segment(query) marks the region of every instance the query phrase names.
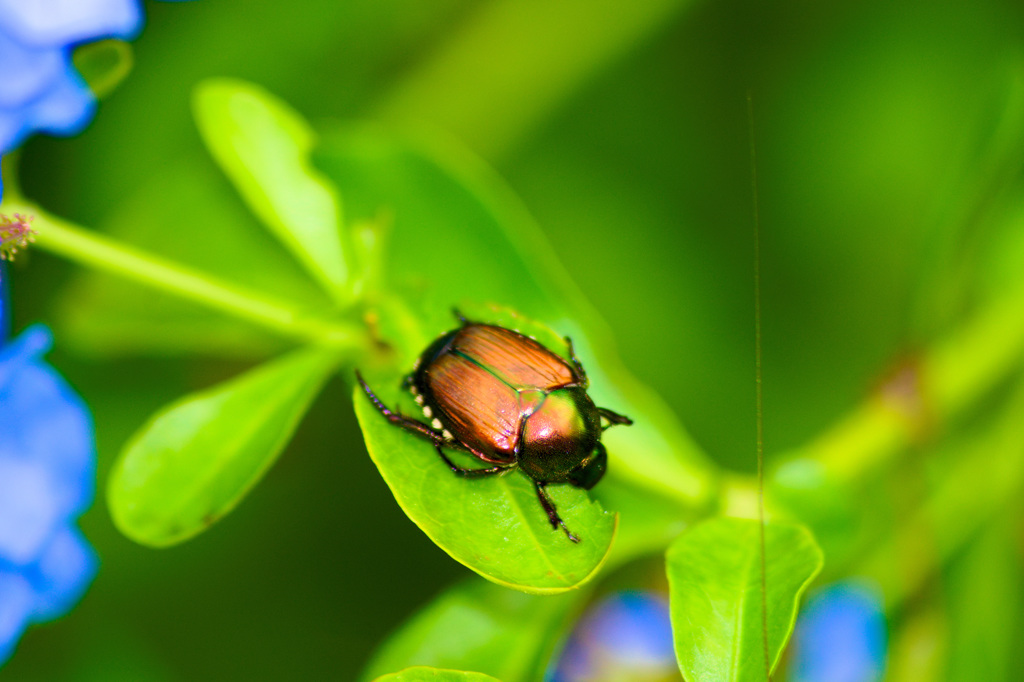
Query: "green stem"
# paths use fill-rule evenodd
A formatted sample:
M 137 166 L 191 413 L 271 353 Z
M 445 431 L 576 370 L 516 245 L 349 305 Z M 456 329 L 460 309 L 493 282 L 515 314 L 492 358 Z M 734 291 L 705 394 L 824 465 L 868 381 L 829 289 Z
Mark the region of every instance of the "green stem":
M 945 449 L 952 465 L 916 513 L 912 516 L 885 541 L 875 545 L 873 551 L 853 570 L 855 574 L 869 576 L 881 586 L 889 609 L 896 608 L 927 583 L 927 579 L 952 558 L 974 537 L 1013 502 L 1019 499 L 1024 480 L 1024 447 L 1019 434 L 1019 427 L 1024 411 L 1024 385 L 1019 385 L 1014 396 L 998 417 L 990 432 L 979 438 L 952 443 Z
M 5 202 L 5 210 L 35 216 L 33 227 L 38 233 L 36 240 L 37 247 L 68 259 L 190 300 L 299 340 L 342 349 L 359 349 L 367 346 L 365 330 L 358 325 L 307 315 L 288 304 L 260 292 L 254 291 L 131 247 L 44 213 L 36 207 Z
M 781 460 L 781 467 L 811 463 L 822 466 L 832 480 L 855 480 L 873 471 L 910 445 L 924 433 L 940 429 L 976 402 L 1020 364 L 1024 351 L 1024 285 L 982 311 L 947 337 L 938 341 L 905 367 L 903 372 L 832 428 L 798 451 Z
M 21 200 L 20 177 L 18 171 L 18 166 L 22 149 L 18 148 L 4 154 L 0 159 L 0 176 L 3 180 L 2 198 L 8 203 Z

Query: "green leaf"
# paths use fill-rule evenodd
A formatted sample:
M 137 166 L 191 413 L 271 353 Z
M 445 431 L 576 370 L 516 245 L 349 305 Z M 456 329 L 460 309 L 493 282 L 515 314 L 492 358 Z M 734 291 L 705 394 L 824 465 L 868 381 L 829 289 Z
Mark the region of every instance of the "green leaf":
M 232 79 L 209 79 L 196 86 L 193 99 L 194 116 L 206 146 L 254 213 L 263 221 L 337 301 L 349 301 L 349 270 L 342 242 L 340 204 L 333 187 L 309 166 L 308 157 L 315 136 L 303 118 L 284 103 L 254 84 Z
M 556 593 L 576 587 L 592 576 L 608 556 L 617 518 L 589 499 L 585 491 L 568 485 L 549 486 L 548 491 L 566 525 L 581 539 L 574 545 L 560 529 L 552 528 L 529 479 L 519 471 L 473 480 L 455 476 L 427 441 L 415 437 L 385 420 L 357 385 L 353 396 L 357 416 L 371 456 L 402 509 L 433 541 L 455 559 L 493 582 L 536 593 Z M 381 398 L 395 404 L 397 391 L 378 385 Z M 456 452 L 451 457 L 463 466 L 475 466 L 469 457 L 459 458 Z
M 185 398 L 161 410 L 128 441 L 108 480 L 108 502 L 115 525 L 127 536 L 140 543 L 157 547 L 175 544 L 200 533 L 233 508 L 269 468 L 288 441 L 302 416 L 339 359 L 337 353 L 319 348 L 302 349 L 254 369 L 220 385 Z
M 417 665 L 478 670 L 510 682 L 541 679 L 554 650 L 570 623 L 571 616 L 589 595 L 587 589 L 551 596 L 537 596 L 509 590 L 474 577 L 447 590 L 407 622 L 381 646 L 359 679 L 367 682 L 387 671 Z
M 392 138 L 371 128 L 347 128 L 325 135 L 313 158 L 346 198 L 346 209 L 352 222 L 377 220 L 384 213 L 391 221 L 388 262 L 391 290 L 405 291 L 416 306 L 422 336 L 405 338 L 382 335 L 389 342 L 400 346 L 391 366 L 395 377 L 408 372 L 416 355 L 433 336 L 454 326 L 449 310 L 455 305 L 497 303 L 542 321 L 562 335 L 570 335 L 591 379 L 590 394 L 597 403 L 633 417 L 636 423 L 630 428 L 609 429 L 605 437 L 610 459 L 609 476 L 621 476 L 673 498 L 690 507 L 706 509 L 714 498 L 718 484 L 715 470 L 660 398 L 630 376 L 617 356 L 607 328 L 566 275 L 536 224 L 502 181 L 481 162 L 458 149 L 433 142 Z
M 415 667 L 379 677 L 374 682 L 501 682 L 495 678 L 481 673 L 439 669 L 427 667 Z
M 717 518 L 700 523 L 678 538 L 667 551 L 667 570 L 670 588 L 671 613 L 676 654 L 684 677 L 692 682 L 765 680 L 765 660 L 762 600 L 767 606 L 767 635 L 769 656 L 773 670 L 793 630 L 800 596 L 823 566 L 823 557 L 811 534 L 800 525 L 774 522 L 765 526 L 766 588 L 762 596 L 759 525 L 757 521 L 731 518 Z

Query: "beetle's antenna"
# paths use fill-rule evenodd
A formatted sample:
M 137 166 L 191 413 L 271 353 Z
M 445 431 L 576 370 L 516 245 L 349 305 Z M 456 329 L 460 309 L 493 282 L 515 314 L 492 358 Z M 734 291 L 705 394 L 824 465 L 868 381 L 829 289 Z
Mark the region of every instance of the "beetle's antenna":
M 771 682 L 771 666 L 768 636 L 767 611 L 767 575 L 766 564 L 764 459 L 763 436 L 762 338 L 761 319 L 760 225 L 753 101 L 752 92 L 747 90 L 747 111 L 748 115 L 754 233 L 754 268 L 755 334 L 756 442 L 760 559 L 761 603 L 764 661 L 766 679 Z

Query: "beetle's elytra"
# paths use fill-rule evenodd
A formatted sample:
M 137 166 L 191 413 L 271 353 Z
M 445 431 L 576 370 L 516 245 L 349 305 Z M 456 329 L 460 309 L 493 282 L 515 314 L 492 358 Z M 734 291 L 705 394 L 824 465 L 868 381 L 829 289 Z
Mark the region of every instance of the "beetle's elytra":
M 532 480 L 539 500 L 553 528 L 561 527 L 572 542 L 580 541 L 563 523 L 544 487 L 551 483 L 567 483 L 585 489 L 593 489 L 607 468 L 607 453 L 600 440 L 603 431 L 614 424 L 633 424 L 628 417 L 595 405 L 587 393 L 588 378 L 566 337 L 571 364 L 530 337 L 504 327 L 468 321 L 456 312 L 462 326 L 440 336 L 424 351 L 402 384 L 411 392 L 429 422 L 424 423 L 392 411 L 382 403 L 357 371 L 359 382 L 379 412 L 392 423 L 432 442 L 445 464 L 458 476 L 475 478 L 503 473 L 517 467 Z M 483 468 L 465 468 L 455 465 L 444 452 L 445 448 L 467 452 L 491 466 Z

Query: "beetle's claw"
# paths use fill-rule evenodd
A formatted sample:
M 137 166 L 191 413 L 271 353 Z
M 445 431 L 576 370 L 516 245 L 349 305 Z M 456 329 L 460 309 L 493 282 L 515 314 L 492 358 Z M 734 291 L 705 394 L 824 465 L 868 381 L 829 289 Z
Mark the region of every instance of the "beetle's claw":
M 571 532 L 561 518 L 556 514 L 553 519 L 549 517 L 553 530 L 558 530 L 560 527 L 569 540 L 575 544 L 580 543 L 580 538 Z

